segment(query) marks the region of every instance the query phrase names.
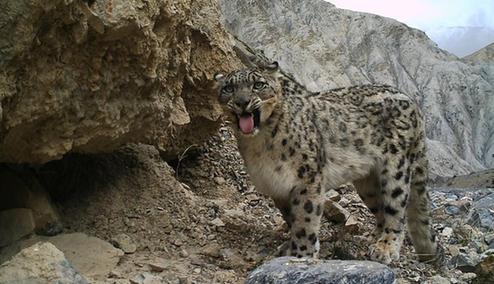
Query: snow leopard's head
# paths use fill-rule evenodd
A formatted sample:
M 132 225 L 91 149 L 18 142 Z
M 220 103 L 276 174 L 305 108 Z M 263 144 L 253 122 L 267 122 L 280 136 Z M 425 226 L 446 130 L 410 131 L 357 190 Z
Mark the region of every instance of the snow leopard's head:
M 217 74 L 213 77 L 216 80 L 219 92 L 219 101 L 233 117 L 233 121 L 237 121 L 235 129 L 239 131 L 244 135 L 256 135 L 261 128 L 263 124 L 272 114 L 275 107 L 281 98 L 282 86 L 279 78 L 280 76 L 278 62 L 273 63 L 259 67 L 237 70 L 231 72 L 227 75 Z

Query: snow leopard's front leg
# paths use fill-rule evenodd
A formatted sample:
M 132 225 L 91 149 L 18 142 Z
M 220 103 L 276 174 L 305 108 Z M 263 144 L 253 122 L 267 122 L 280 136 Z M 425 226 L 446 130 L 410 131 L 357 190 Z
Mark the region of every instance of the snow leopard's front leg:
M 317 258 L 319 253 L 319 234 L 321 218 L 324 208 L 324 199 L 321 193 L 322 192 L 320 182 L 315 182 L 310 184 L 297 186 L 293 187 L 290 193 L 288 203 L 284 210 L 284 217 L 290 230 L 290 240 L 285 249 L 285 255 L 300 257 L 312 257 Z

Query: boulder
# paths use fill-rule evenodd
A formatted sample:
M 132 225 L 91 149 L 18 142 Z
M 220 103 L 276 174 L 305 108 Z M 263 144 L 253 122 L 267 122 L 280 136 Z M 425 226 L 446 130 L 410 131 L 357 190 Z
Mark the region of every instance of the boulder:
M 89 283 L 71 264 L 65 257 L 64 254 L 53 245 L 46 242 L 40 242 L 26 248 L 21 251 L 10 260 L 0 265 L 0 283 L 27 283 L 40 284 L 44 283 L 79 284 L 85 284 Z
M 163 280 L 158 276 L 156 276 L 149 272 L 144 272 L 136 275 L 132 278 L 130 279 L 130 283 L 135 284 L 159 284 L 163 283 Z
M 125 254 L 121 250 L 114 247 L 109 243 L 96 237 L 89 236 L 83 233 L 71 233 L 69 234 L 61 234 L 52 237 L 36 236 L 16 243 L 10 246 L 5 248 L 0 256 L 0 263 L 5 259 L 18 253 L 24 249 L 38 243 L 47 243 L 51 246 L 53 246 L 64 255 L 71 265 L 86 277 L 93 282 L 105 280 L 113 269 L 116 267 L 121 258 Z
M 207 0 L 191 1 L 145 1 L 101 0 L 97 1 L 47 0 L 22 1 L 9 0 L 0 2 L 1 40 L 0 65 L 0 162 L 25 163 L 41 163 L 60 158 L 67 152 L 93 153 L 110 151 L 125 143 L 142 142 L 157 146 L 167 155 L 175 157 L 189 146 L 199 143 L 218 128 L 221 111 L 216 99 L 216 91 L 211 89 L 211 78 L 215 72 L 229 70 L 240 65 L 231 47 L 231 39 L 219 22 L 220 14 L 216 3 Z
M 120 249 L 125 253 L 130 254 L 136 252 L 137 248 L 137 246 L 130 236 L 126 235 L 128 234 L 121 233 L 112 238 L 111 242 L 115 247 Z
M 275 284 L 308 283 L 335 284 L 337 283 L 350 284 L 364 283 L 369 284 L 395 283 L 395 276 L 392 270 L 386 266 L 375 262 L 365 261 L 320 260 L 289 257 L 280 257 L 272 260 L 260 266 L 251 273 L 246 280 L 246 284 L 267 283 Z
M 494 230 L 494 193 L 491 193 L 474 202 L 471 209 L 469 213 L 468 222 L 470 224 L 473 226 L 486 229 L 490 232 L 490 231 Z
M 480 256 L 480 260 L 476 267 L 475 272 L 477 275 L 473 283 L 494 283 L 494 249 L 489 249 Z
M 117 265 L 124 253 L 119 249 L 115 248 L 109 243 L 96 237 L 89 236 L 83 233 L 72 233 L 68 234 L 63 234 L 45 239 L 53 244 L 66 255 L 67 258 L 75 268 L 89 278 L 95 280 L 104 280 L 115 266 Z
M 331 200 L 326 200 L 325 205 L 324 215 L 328 220 L 333 221 L 337 223 L 345 223 L 348 218 L 349 218 L 350 214 L 350 212 L 337 203 Z

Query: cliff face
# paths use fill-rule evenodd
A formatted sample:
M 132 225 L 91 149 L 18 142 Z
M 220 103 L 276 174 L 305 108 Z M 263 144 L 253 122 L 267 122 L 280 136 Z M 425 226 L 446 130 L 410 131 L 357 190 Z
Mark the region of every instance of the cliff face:
M 208 136 L 217 128 L 220 109 L 208 84 L 213 72 L 240 66 L 231 49 L 230 38 L 219 22 L 218 4 L 213 0 L 149 1 L 100 0 L 96 1 L 76 1 L 70 0 L 3 1 L 0 5 L 0 68 L 0 162 L 18 162 L 40 163 L 59 158 L 67 152 L 96 152 L 109 151 L 124 143 L 141 142 L 155 145 L 171 156 Z
M 369 14 L 337 9 L 332 4 L 318 0 L 302 1 L 289 0 L 279 1 L 255 1 L 225 0 L 220 2 L 226 28 L 241 40 L 255 48 L 260 49 L 269 57 L 280 62 L 282 68 L 290 72 L 302 83 L 312 90 L 319 90 L 356 84 L 373 83 L 393 85 L 414 97 L 418 101 L 426 116 L 427 132 L 432 173 L 443 176 L 463 174 L 494 165 L 494 150 L 492 141 L 494 136 L 494 80 L 483 75 L 479 69 L 438 48 L 424 33 L 391 19 Z
M 464 58 L 463 57 L 463 61 L 471 65 L 474 70 L 475 74 L 479 74 L 483 80 L 491 83 L 491 85 L 494 85 L 494 42 L 480 50 Z M 491 119 L 489 124 L 489 122 L 485 124 L 486 131 L 490 131 L 486 143 L 483 153 L 487 168 L 494 168 L 494 131 L 492 127 L 493 121 L 492 115 L 487 119 Z M 492 113 L 494 110 L 494 90 L 487 94 L 491 97 L 488 105 L 482 106 L 488 109 Z

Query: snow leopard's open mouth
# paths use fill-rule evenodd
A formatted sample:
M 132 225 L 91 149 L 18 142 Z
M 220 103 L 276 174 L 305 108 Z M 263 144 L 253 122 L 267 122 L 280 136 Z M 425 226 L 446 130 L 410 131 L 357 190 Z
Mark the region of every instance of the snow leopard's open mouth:
M 243 134 L 250 134 L 254 133 L 255 130 L 259 128 L 260 122 L 260 111 L 259 109 L 255 109 L 250 113 L 244 112 L 240 115 L 236 114 L 237 120 L 237 124 L 240 130 Z

